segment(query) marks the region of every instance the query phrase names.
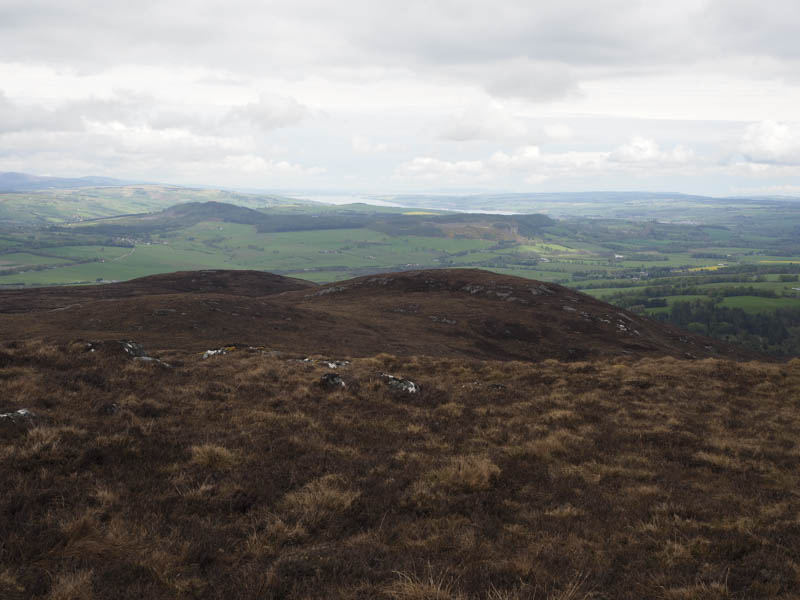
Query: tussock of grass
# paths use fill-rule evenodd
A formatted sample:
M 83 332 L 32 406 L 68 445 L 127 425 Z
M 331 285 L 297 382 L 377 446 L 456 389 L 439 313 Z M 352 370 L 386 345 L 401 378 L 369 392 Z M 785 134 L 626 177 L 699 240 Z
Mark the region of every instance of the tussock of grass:
M 90 600 L 93 598 L 92 583 L 92 570 L 84 570 L 71 573 L 67 573 L 59 575 L 52 587 L 47 597 L 48 600 Z
M 436 575 L 432 573 L 429 565 L 427 574 L 420 576 L 401 572 L 397 572 L 397 580 L 389 586 L 386 591 L 389 597 L 399 600 L 460 600 L 464 598 L 454 590 L 454 584 L 451 577 L 444 573 Z
M 344 477 L 334 474 L 329 474 L 308 483 L 298 490 L 288 493 L 281 504 L 284 511 L 302 525 L 313 528 L 339 513 L 346 511 L 358 496 L 359 492 L 349 488 Z
M 197 465 L 213 470 L 227 470 L 233 467 L 236 463 L 236 458 L 235 454 L 226 448 L 215 444 L 203 444 L 191 446 L 191 462 Z

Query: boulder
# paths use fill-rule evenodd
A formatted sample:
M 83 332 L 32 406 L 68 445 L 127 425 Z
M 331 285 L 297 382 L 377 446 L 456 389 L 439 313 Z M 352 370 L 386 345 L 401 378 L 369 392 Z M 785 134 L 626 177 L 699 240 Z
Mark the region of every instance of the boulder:
M 36 414 L 28 409 L 23 408 L 9 413 L 0 413 L 0 421 L 4 421 L 18 423 L 32 422 L 36 418 Z
M 420 389 L 417 384 L 410 380 L 396 377 L 386 373 L 382 373 L 381 375 L 385 380 L 388 386 L 396 390 L 412 394 L 417 393 Z
M 145 356 L 134 356 L 133 360 L 147 363 L 159 366 L 163 368 L 171 368 L 171 365 L 159 359 L 153 357 Z
M 23 408 L 9 413 L 0 413 L 0 431 L 13 436 L 19 435 L 24 431 L 34 426 L 39 420 L 37 415 L 32 411 Z
M 329 389 L 343 388 L 347 386 L 344 381 L 338 374 L 334 373 L 326 373 L 321 377 L 320 382 L 323 387 Z

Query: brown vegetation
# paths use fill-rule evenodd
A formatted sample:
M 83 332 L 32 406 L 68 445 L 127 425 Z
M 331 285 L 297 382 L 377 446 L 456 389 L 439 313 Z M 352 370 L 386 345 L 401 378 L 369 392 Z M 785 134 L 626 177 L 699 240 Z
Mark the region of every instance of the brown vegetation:
M 155 276 L 124 283 L 99 286 L 0 291 L 0 329 L 7 339 L 46 339 L 62 343 L 76 339 L 136 339 L 152 349 L 186 348 L 200 351 L 233 343 L 267 347 L 276 351 L 368 357 L 383 352 L 406 356 L 421 354 L 439 356 L 510 360 L 543 360 L 551 357 L 567 361 L 605 359 L 614 356 L 673 356 L 681 358 L 725 357 L 738 359 L 757 358 L 754 354 L 644 318 L 557 285 L 471 269 L 406 272 L 369 276 L 323 286 L 263 273 L 244 271 L 189 272 Z
M 0 598 L 439 599 L 444 600 L 794 598 L 800 596 L 800 444 L 800 360 L 780 364 L 628 357 L 596 362 L 501 362 L 384 354 L 357 359 L 338 371 L 347 386 L 328 389 L 318 384 L 327 367 L 257 350 L 238 350 L 206 360 L 176 345 L 158 355 L 175 368 L 164 368 L 109 352 L 88 352 L 84 343 L 26 341 L 0 344 L 0 413 L 27 407 L 37 415 L 32 423 L 0 420 Z M 385 385 L 384 372 L 411 379 L 422 387 L 415 395 Z

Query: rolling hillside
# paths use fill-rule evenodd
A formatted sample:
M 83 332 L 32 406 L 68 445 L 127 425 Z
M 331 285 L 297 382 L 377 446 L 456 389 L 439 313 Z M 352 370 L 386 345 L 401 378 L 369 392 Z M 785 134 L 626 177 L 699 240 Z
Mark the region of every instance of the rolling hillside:
M 800 546 L 797 431 L 800 426 L 800 361 L 771 362 L 623 311 L 561 286 L 474 270 L 441 270 L 375 275 L 322 286 L 259 272 L 209 271 L 174 273 L 107 285 L 0 292 L 0 515 L 0 596 L 4 599 L 218 599 L 547 600 L 796 598 L 800 592 Z

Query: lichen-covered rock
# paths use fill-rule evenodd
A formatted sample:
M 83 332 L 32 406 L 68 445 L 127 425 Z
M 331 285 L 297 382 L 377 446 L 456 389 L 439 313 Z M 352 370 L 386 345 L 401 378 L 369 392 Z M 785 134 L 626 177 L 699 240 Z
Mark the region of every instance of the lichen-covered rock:
M 171 365 L 159 359 L 153 357 L 145 356 L 135 356 L 132 360 L 142 362 L 159 366 L 163 368 L 171 368 Z
M 5 413 L 0 413 L 0 432 L 12 436 L 21 434 L 24 431 L 34 426 L 39 420 L 37 415 L 33 412 L 24 408 L 16 411 Z
M 102 405 L 99 412 L 105 415 L 113 415 L 119 413 L 119 406 L 115 403 L 109 403 Z
M 411 380 L 396 377 L 389 374 L 383 373 L 382 376 L 385 380 L 388 386 L 399 391 L 412 394 L 419 392 L 419 386 Z
M 31 411 L 23 408 L 16 411 L 11 412 L 7 413 L 0 413 L 0 420 L 7 420 L 13 422 L 20 422 L 31 421 L 36 418 L 36 414 Z
M 321 377 L 320 382 L 322 386 L 328 389 L 344 388 L 346 385 L 344 381 L 338 374 L 334 373 L 326 373 Z

